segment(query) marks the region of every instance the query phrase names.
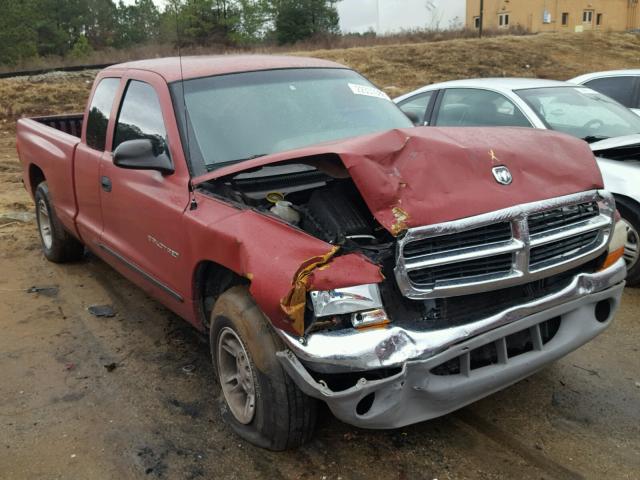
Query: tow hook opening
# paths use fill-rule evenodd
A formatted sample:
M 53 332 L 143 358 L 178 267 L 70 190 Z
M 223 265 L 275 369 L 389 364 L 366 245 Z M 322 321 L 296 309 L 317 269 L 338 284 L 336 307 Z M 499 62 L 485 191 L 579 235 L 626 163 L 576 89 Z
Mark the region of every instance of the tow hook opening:
M 608 321 L 611 315 L 612 308 L 610 299 L 605 299 L 607 300 L 602 300 L 597 303 L 594 310 L 596 320 L 601 323 L 604 323 Z
M 361 399 L 358 403 L 356 407 L 356 412 L 359 416 L 363 416 L 367 414 L 370 410 L 373 405 L 375 398 L 375 392 L 372 392 Z

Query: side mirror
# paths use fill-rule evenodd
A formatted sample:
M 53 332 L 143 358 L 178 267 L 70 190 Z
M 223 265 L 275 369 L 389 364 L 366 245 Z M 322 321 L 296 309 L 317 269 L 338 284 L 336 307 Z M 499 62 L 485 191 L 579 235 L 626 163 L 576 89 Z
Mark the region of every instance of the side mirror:
M 173 174 L 175 170 L 171 161 L 164 148 L 158 148 L 151 139 L 146 139 L 138 139 L 125 141 L 118 146 L 113 153 L 113 161 L 116 166 L 127 169 L 144 170 L 154 170 L 159 171 L 164 174 Z

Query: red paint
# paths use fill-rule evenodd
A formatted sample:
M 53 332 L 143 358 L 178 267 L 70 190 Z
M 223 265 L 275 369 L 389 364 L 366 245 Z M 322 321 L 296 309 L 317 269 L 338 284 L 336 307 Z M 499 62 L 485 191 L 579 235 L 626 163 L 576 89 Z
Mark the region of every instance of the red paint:
M 222 75 L 252 71 L 258 71 L 291 68 L 347 68 L 334 62 L 318 59 L 302 57 L 267 55 L 220 55 L 218 56 L 202 56 L 182 57 L 181 62 L 179 57 L 174 57 L 135 61 L 121 64 L 110 67 L 103 71 L 109 74 L 115 70 L 121 70 L 125 69 L 143 71 L 148 71 L 156 73 L 163 77 L 165 81 L 169 83 L 185 79 L 190 79 L 218 75 Z
M 106 145 L 112 144 L 115 117 L 128 79 L 146 81 L 159 95 L 175 168 L 174 175 L 119 169 L 113 165 L 111 147 L 99 153 L 86 146 L 84 130 L 82 140 L 25 118 L 17 122 L 18 145 L 27 187 L 31 191 L 28 172 L 32 164 L 41 168 L 48 182 L 57 212 L 64 225 L 100 257 L 179 315 L 202 329 L 194 277 L 199 263 L 206 261 L 218 263 L 251 280 L 250 290 L 259 306 L 275 325 L 291 331 L 289 319 L 281 312 L 280 301 L 290 291 L 296 271 L 311 258 L 326 255 L 332 246 L 281 221 L 248 209 L 241 209 L 196 191 L 197 210 L 190 210 L 189 177 L 167 84 L 180 78 L 178 59 L 163 59 L 119 65 L 100 72 L 95 83 L 108 76 L 121 78 L 120 88 L 112 108 Z M 408 214 L 407 227 L 447 221 L 524 203 L 601 187 L 602 179 L 587 144 L 559 134 L 531 129 L 444 129 L 430 128 L 393 131 L 272 155 L 225 168 L 193 180 L 195 184 L 253 167 L 330 152 L 340 157 L 377 221 L 391 231 L 397 222 L 393 209 L 399 207 Z M 184 78 L 278 68 L 345 68 L 335 63 L 312 59 L 262 56 L 183 58 Z M 312 274 L 309 280 L 310 289 L 328 289 L 382 281 L 381 269 L 359 254 L 338 255 Z M 497 184 L 490 169 L 495 165 L 489 150 L 513 172 L 514 182 L 509 187 Z M 99 245 L 107 247 L 169 288 L 173 296 L 121 262 Z M 109 175 L 113 184 L 112 193 L 101 191 L 99 177 Z
M 228 175 L 249 168 L 322 154 L 337 154 L 348 170 L 368 206 L 379 222 L 391 232 L 396 220 L 392 210 L 397 206 L 408 213 L 407 227 L 413 227 L 455 220 L 512 206 L 603 187 L 602 178 L 594 157 L 586 142 L 555 132 L 521 128 L 445 128 L 426 127 L 403 130 L 397 130 L 345 140 L 267 156 L 220 169 L 195 179 L 196 183 Z M 513 184 L 506 186 L 499 184 L 493 176 L 492 167 L 505 164 L 513 173 Z

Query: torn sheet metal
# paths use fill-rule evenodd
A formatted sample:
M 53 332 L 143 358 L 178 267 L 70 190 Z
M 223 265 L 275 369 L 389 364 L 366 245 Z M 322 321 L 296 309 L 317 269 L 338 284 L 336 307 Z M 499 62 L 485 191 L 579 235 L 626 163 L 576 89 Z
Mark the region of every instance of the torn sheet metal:
M 301 161 L 305 157 L 332 153 L 339 156 L 377 221 L 395 236 L 409 228 L 459 219 L 521 204 L 603 187 L 601 176 L 593 155 L 586 143 L 556 132 L 519 128 L 443 128 L 425 127 L 395 130 L 266 156 L 220 169 L 197 178 L 196 184 L 261 166 L 291 160 Z M 491 170 L 497 165 L 507 166 L 514 180 L 508 186 L 497 182 Z
M 190 250 L 200 253 L 201 259 L 215 262 L 250 280 L 250 292 L 258 305 L 276 327 L 298 336 L 308 288 L 340 288 L 352 286 L 356 283 L 379 283 L 383 278 L 378 268 L 362 255 L 352 254 L 336 257 L 337 248 L 277 219 L 249 209 L 240 209 L 225 202 L 200 193 L 196 193 L 200 208 L 189 213 L 195 221 L 189 223 L 188 237 L 193 243 Z M 209 202 L 216 204 L 208 206 Z
M 351 279 L 351 286 L 382 282 L 384 277 L 379 266 L 375 264 L 361 254 L 354 253 L 332 258 L 331 261 L 310 273 L 308 284 L 308 290 L 319 291 L 330 290 L 344 287 L 344 278 L 345 276 Z
M 323 255 L 314 257 L 307 260 L 303 263 L 293 277 L 292 286 L 290 290 L 280 303 L 282 309 L 293 322 L 293 329 L 301 335 L 304 331 L 304 314 L 309 283 L 309 277 L 313 274 L 315 270 L 327 264 L 340 248 L 335 246 Z

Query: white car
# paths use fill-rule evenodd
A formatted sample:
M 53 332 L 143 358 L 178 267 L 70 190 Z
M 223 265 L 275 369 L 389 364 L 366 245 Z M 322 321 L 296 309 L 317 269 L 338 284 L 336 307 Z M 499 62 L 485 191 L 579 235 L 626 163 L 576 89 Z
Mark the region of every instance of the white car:
M 582 75 L 573 79 L 569 80 L 569 82 L 586 86 L 612 98 L 632 110 L 636 114 L 640 115 L 640 68 L 633 70 L 621 70 L 598 72 Z
M 430 85 L 400 97 L 394 100 L 416 126 L 462 127 L 469 126 L 514 126 L 556 130 L 582 139 L 588 142 L 597 158 L 604 180 L 605 187 L 615 195 L 619 210 L 627 226 L 628 236 L 624 254 L 628 269 L 628 285 L 640 286 L 640 249 L 639 245 L 640 221 L 640 118 L 614 100 L 589 88 L 571 83 L 536 79 L 504 78 L 489 78 L 453 81 Z

